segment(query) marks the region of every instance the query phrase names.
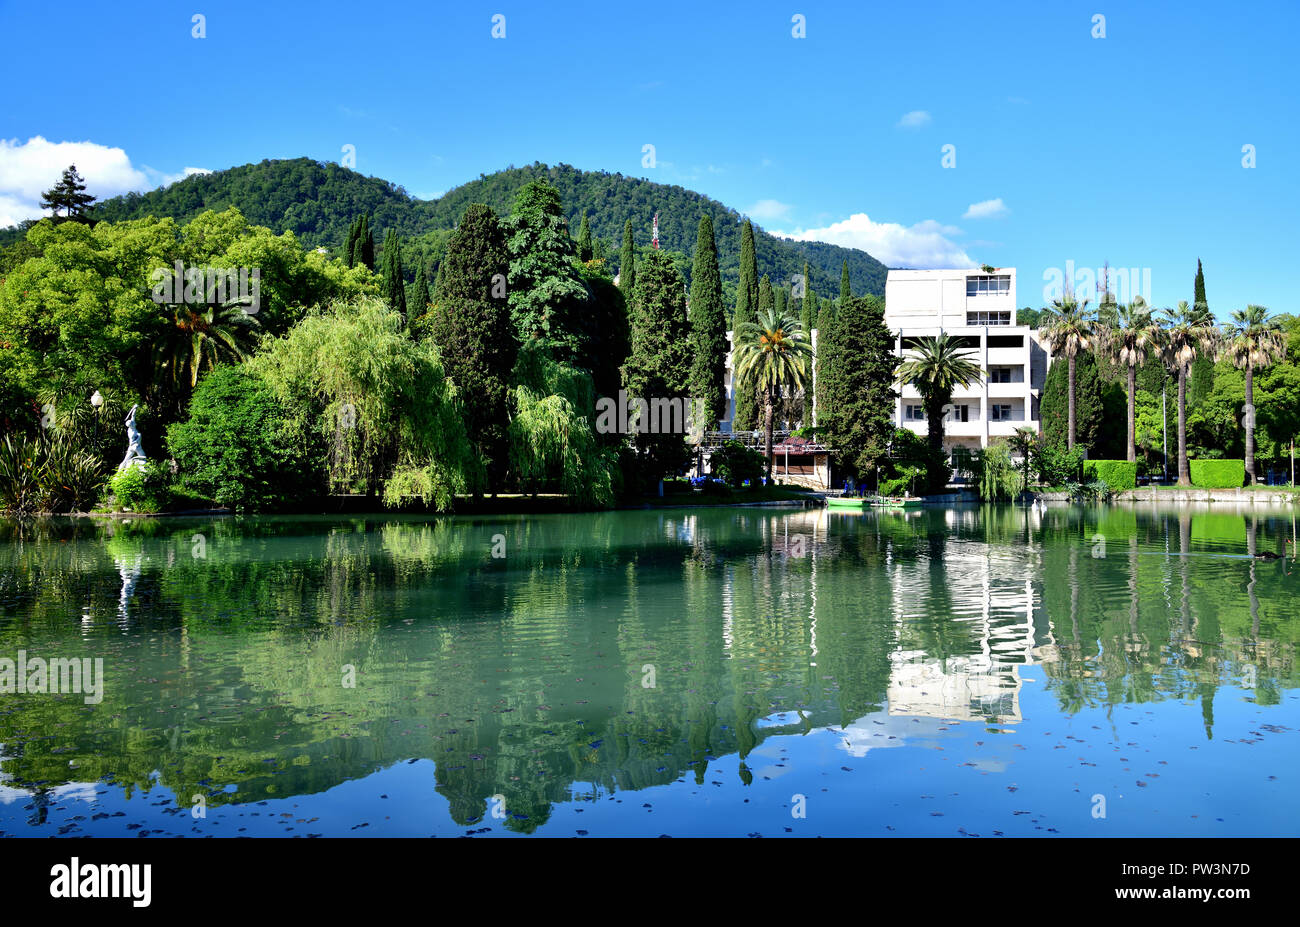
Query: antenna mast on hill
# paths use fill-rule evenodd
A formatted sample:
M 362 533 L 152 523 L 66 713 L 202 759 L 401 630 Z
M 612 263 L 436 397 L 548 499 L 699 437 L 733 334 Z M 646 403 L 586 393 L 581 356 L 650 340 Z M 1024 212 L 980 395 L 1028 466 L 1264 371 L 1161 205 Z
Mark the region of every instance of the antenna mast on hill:
M 656 211 L 653 219 L 652 236 L 652 245 L 655 250 L 659 249 L 658 215 Z

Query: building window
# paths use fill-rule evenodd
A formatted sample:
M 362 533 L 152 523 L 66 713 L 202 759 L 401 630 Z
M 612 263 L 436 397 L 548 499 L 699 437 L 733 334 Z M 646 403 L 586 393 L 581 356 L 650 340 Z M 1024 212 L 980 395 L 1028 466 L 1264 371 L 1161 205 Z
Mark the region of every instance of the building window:
M 1011 421 L 1011 406 L 1007 404 L 995 404 L 990 406 L 990 415 L 991 421 Z
M 975 275 L 966 277 L 968 297 L 996 295 L 1005 295 L 1010 293 L 1010 275 Z
M 1011 325 L 1011 313 L 1007 311 L 975 311 L 966 313 L 967 325 Z
M 1007 367 L 990 367 L 988 381 L 991 383 L 1012 383 L 1012 373 L 1011 368 Z
M 913 421 L 925 421 L 924 410 L 923 405 L 907 405 L 904 407 L 905 415 L 905 419 Z
M 951 421 L 958 422 L 969 422 L 969 405 L 962 404 L 953 406 L 951 417 Z

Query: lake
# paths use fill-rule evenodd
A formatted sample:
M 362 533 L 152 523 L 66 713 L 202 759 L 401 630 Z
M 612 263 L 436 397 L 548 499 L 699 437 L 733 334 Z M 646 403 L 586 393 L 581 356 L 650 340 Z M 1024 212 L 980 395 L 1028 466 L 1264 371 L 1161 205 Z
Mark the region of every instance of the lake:
M 1300 829 L 1299 578 L 1292 560 L 1254 560 L 1297 534 L 1289 509 L 1055 507 L 1041 514 L 1013 506 L 857 513 L 795 508 L 692 508 L 518 517 L 330 517 L 71 519 L 0 523 L 0 666 L 0 783 L 0 833 L 6 836 L 99 835 L 724 836 L 1036 836 L 1295 835 Z M 20 660 L 102 660 L 101 692 L 52 672 L 17 692 Z

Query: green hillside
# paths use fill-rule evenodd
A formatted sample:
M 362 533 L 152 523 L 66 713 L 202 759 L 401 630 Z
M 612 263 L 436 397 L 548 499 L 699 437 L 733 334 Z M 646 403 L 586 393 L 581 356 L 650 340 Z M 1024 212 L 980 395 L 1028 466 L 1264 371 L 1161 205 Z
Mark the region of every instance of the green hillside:
M 624 220 L 632 219 L 639 246 L 649 245 L 652 217 L 659 212 L 661 248 L 691 255 L 701 214 L 709 213 L 714 222 L 722 276 L 732 284 L 738 278 L 741 214 L 717 201 L 688 190 L 615 173 L 584 171 L 568 165 L 548 166 L 539 163 L 483 175 L 431 201 L 415 199 L 400 186 L 329 163 L 303 159 L 269 160 L 191 178 L 145 194 L 133 193 L 97 204 L 93 217 L 113 222 L 150 215 L 187 220 L 205 210 L 237 206 L 251 222 L 277 231 L 292 230 L 306 246 L 336 248 L 344 242 L 350 222 L 358 214 L 369 213 L 377 242 L 390 226 L 405 240 L 403 250 L 423 251 L 429 260 L 438 260 L 445 236 L 471 202 L 484 202 L 503 215 L 508 212 L 516 191 L 529 181 L 543 176 L 558 188 L 575 232 L 583 209 L 587 209 L 594 237 L 605 240 L 610 266 L 616 270 Z M 795 242 L 755 230 L 759 272 L 786 282 L 808 261 L 814 289 L 822 296 L 838 296 L 841 264 L 847 259 L 854 292 L 883 295 L 886 267 L 863 251 L 815 242 Z M 413 275 L 414 261 L 405 262 Z

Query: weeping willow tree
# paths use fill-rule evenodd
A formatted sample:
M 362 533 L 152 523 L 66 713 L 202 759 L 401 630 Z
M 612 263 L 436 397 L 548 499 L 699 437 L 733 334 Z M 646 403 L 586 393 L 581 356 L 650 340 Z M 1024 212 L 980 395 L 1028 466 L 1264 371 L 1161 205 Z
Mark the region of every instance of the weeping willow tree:
M 333 493 L 363 492 L 393 507 L 416 499 L 443 512 L 453 507 L 455 497 L 483 484 L 483 463 L 470 445 L 454 390 L 447 379 L 435 344 L 411 339 L 399 314 L 377 297 L 360 297 L 311 312 L 284 336 L 267 342 L 252 363 L 284 402 L 289 422 L 318 447 Z
M 599 444 L 590 411 L 594 409 L 594 392 L 590 373 L 552 358 L 544 346 L 530 343 L 522 346 L 514 373 L 513 414 L 508 428 L 510 465 L 519 487 L 534 494 L 548 487 L 557 488 L 581 506 L 609 507 L 617 496 L 619 474 L 616 453 Z

